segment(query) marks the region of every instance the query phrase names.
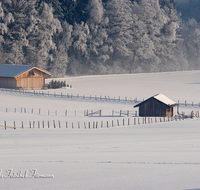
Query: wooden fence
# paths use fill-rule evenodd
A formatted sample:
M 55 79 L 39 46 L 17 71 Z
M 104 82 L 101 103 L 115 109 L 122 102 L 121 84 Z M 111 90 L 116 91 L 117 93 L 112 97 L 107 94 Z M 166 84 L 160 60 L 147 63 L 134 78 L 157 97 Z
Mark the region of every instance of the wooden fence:
M 22 121 L 20 125 L 16 125 L 16 123 L 14 120 L 13 127 L 9 126 L 6 125 L 6 121 L 5 120 L 4 125 L 0 125 L 0 126 L 5 128 L 5 130 L 8 128 L 17 129 L 22 128 L 20 129 L 28 128 L 32 129 L 36 128 L 40 129 L 41 128 L 69 128 L 76 129 L 74 128 L 81 129 L 92 129 L 116 127 L 123 126 L 136 125 L 147 124 L 158 123 L 175 121 L 179 121 L 184 120 L 189 118 L 193 119 L 195 118 L 199 118 L 199 110 L 195 113 L 192 111 L 190 115 L 177 115 L 174 117 L 138 117 L 126 118 L 108 121 L 95 121 L 89 122 L 91 121 L 83 122 L 67 122 L 61 124 L 60 120 L 59 122 L 54 120 L 50 122 L 49 120 L 47 121 L 29 121 L 29 123 L 25 125 L 25 122 Z
M 119 96 L 115 97 L 105 96 L 96 96 L 89 95 L 91 96 L 80 95 L 77 93 L 76 95 L 67 93 L 68 94 L 59 93 L 59 94 L 55 92 L 54 93 L 50 93 L 50 92 L 46 90 L 40 91 L 35 91 L 37 90 L 31 91 L 26 90 L 12 89 L 0 88 L 0 91 L 5 92 L 17 93 L 17 94 L 33 96 L 39 96 L 52 97 L 59 98 L 72 99 L 90 101 L 98 101 L 109 102 L 122 103 L 133 104 L 133 105 L 141 102 L 145 100 L 143 99 L 142 101 L 137 98 L 131 98 L 133 97 L 127 98 L 129 97 L 122 98 Z M 200 102 L 196 103 L 193 102 L 195 101 L 189 102 L 186 99 L 184 103 L 179 102 L 179 99 L 178 101 L 178 106 L 182 106 L 181 107 L 185 106 L 200 107 Z M 47 92 L 44 92 L 45 91 Z

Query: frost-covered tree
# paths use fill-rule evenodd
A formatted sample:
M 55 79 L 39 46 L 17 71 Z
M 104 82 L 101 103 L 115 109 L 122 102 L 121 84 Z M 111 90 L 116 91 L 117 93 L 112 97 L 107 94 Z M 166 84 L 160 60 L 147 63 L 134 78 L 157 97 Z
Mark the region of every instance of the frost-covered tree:
M 101 73 L 101 64 L 105 63 L 106 60 L 109 59 L 108 53 L 109 52 L 103 51 L 105 44 L 107 47 L 106 42 L 108 36 L 107 33 L 107 28 L 109 21 L 109 19 L 104 15 L 105 10 L 104 8 L 101 0 L 90 0 L 88 5 L 87 8 L 88 11 L 90 16 L 87 22 L 90 31 L 87 44 L 90 58 L 91 59 L 86 61 L 90 63 L 90 65 L 89 66 L 93 73 Z M 102 57 L 106 58 L 107 55 L 107 59 L 102 59 L 104 58 Z
M 168 63 L 176 64 L 173 59 L 175 55 L 174 51 L 176 48 L 177 42 L 178 40 L 177 31 L 179 28 L 179 20 L 177 16 L 175 8 L 172 5 L 170 9 L 169 6 L 164 6 L 162 9 L 158 0 L 142 0 L 140 6 L 134 9 L 138 18 L 138 28 L 140 28 L 138 33 L 138 37 L 135 42 L 138 46 L 136 50 L 134 59 L 139 63 L 136 65 L 141 65 L 141 70 L 152 71 L 156 71 L 171 70 L 172 65 Z M 174 67 L 173 70 L 177 70 Z
M 200 26 L 195 19 L 188 20 L 183 27 L 182 34 L 182 36 L 184 40 L 182 46 L 184 50 L 184 52 L 186 52 L 187 59 L 190 64 L 189 65 L 189 69 L 200 69 Z
M 50 66 L 50 70 L 53 75 L 54 76 L 61 77 L 65 76 L 68 69 L 68 65 L 69 61 L 68 52 L 72 44 L 72 36 L 73 26 L 68 24 L 67 22 L 63 22 L 62 27 L 63 31 L 57 35 L 57 38 L 55 39 L 54 40 L 56 44 L 57 48 L 54 52 L 54 59 L 51 63 Z
M 106 15 L 109 19 L 109 24 L 107 32 L 108 34 L 108 45 L 112 47 L 113 50 L 112 59 L 116 61 L 117 60 L 124 60 L 124 65 L 126 61 L 132 59 L 133 53 L 132 55 L 132 51 L 130 47 L 132 43 L 131 26 L 133 22 L 132 16 L 132 12 L 131 7 L 132 9 L 132 3 L 128 0 L 112 0 L 107 3 L 106 9 L 107 9 Z
M 31 15 L 30 19 L 30 23 L 27 29 L 28 33 L 28 37 L 29 45 L 26 50 L 27 50 L 27 60 L 44 69 L 48 69 L 49 70 L 48 66 L 48 62 L 54 61 L 53 60 L 53 56 L 50 52 L 56 49 L 56 45 L 53 40 L 53 35 L 62 31 L 62 28 L 60 23 L 58 19 L 55 19 L 53 15 L 53 8 L 45 3 L 35 12 L 36 13 Z

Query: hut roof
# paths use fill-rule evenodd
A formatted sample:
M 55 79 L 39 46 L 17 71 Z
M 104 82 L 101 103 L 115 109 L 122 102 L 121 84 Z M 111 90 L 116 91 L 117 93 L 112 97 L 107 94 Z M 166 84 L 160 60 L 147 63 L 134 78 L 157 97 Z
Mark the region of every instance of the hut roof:
M 170 107 L 173 107 L 177 105 L 178 104 L 164 95 L 162 94 L 157 94 L 144 101 L 134 106 L 134 107 L 138 107 L 139 106 L 143 103 L 147 101 L 152 98 L 153 98 L 165 104 Z
M 0 77 L 10 77 L 12 78 L 17 76 L 23 73 L 28 70 L 33 69 L 31 68 L 36 68 L 41 71 L 47 73 L 45 74 L 52 75 L 48 72 L 33 66 L 25 65 L 14 65 L 4 64 L 0 64 Z

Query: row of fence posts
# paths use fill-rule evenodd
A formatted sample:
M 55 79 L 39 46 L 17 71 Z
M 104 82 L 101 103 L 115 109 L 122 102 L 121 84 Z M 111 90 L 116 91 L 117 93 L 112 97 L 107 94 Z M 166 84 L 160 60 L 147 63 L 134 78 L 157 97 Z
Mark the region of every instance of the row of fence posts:
M 112 116 L 118 116 L 122 117 L 120 116 L 125 115 L 128 117 L 130 116 L 130 111 L 128 110 L 125 112 L 121 110 L 118 112 L 117 112 L 113 110 L 112 111 L 111 117 Z M 84 110 L 84 116 L 92 116 L 97 115 L 102 116 L 102 110 L 99 110 L 95 112 L 94 113 L 92 109 L 90 113 L 89 110 Z M 42 110 L 40 107 L 38 110 L 38 112 L 34 112 L 36 111 L 32 108 L 30 112 L 32 114 L 36 113 L 40 115 Z M 21 107 L 19 112 L 22 113 L 28 113 L 26 108 L 23 108 Z M 68 110 L 65 110 L 64 112 L 64 116 L 67 116 L 68 114 Z M 52 112 L 53 111 L 47 110 L 47 115 L 50 115 Z M 53 115 L 57 116 L 58 115 L 58 111 L 56 110 L 55 109 L 55 114 Z M 74 116 L 77 116 L 77 110 L 74 110 Z M 14 113 L 17 113 L 17 108 L 14 108 Z M 8 108 L 5 109 L 6 113 L 10 112 L 9 111 Z M 133 112 L 135 113 L 134 116 L 137 116 L 137 111 Z
M 133 103 L 141 102 L 136 98 L 132 100 L 131 96 L 129 100 L 128 99 L 126 96 L 125 99 L 121 99 L 119 95 L 119 97 L 117 100 L 114 95 L 114 98 L 110 98 L 110 96 L 105 96 L 104 99 L 101 95 L 99 98 L 95 95 L 94 98 L 91 94 L 89 97 L 87 97 L 84 95 L 80 96 L 77 92 L 77 95 L 75 95 L 71 94 L 71 95 L 67 93 L 66 97 L 69 98 L 77 98 L 77 99 L 81 97 L 84 99 L 89 98 L 90 100 L 93 99 L 103 101 L 101 100 L 109 101 L 113 100 L 114 101 L 120 101 L 118 102 L 123 101 L 132 103 L 135 102 Z M 60 94 L 56 94 L 56 92 L 53 93 L 55 94 L 50 94 L 48 90 L 48 93 L 45 93 L 42 91 L 43 92 L 37 91 L 34 90 L 32 94 L 31 91 L 23 90 L 19 90 L 15 89 L 14 91 L 16 93 L 18 92 L 24 94 L 31 94 L 43 96 L 46 95 L 48 96 L 53 95 L 54 97 L 58 97 L 58 96 L 63 98 L 66 95 L 63 95 L 62 91 Z M 10 89 L 5 88 L 6 89 L 2 88 L 0 89 L 3 91 L 9 91 L 13 92 L 13 91 L 14 90 Z M 188 105 L 186 99 L 184 105 L 186 106 Z M 194 105 L 193 100 L 192 102 L 192 108 Z M 199 108 L 200 106 L 200 101 L 198 104 Z M 180 104 L 179 101 L 178 99 L 178 104 Z M 143 100 L 144 102 L 144 99 Z
M 160 118 L 155 117 L 154 119 L 154 123 L 168 122 L 173 121 L 184 120 L 185 116 L 183 115 L 177 115 L 174 117 L 158 117 Z M 133 122 L 132 124 L 135 125 L 145 124 L 149 124 L 153 123 L 153 118 L 151 117 L 143 117 L 141 122 L 141 118 L 139 117 L 134 117 Z M 116 126 L 113 119 L 111 122 L 111 124 L 110 126 L 109 121 L 106 121 L 106 127 L 108 128 L 110 127 L 130 125 L 131 125 L 131 122 L 129 117 L 128 120 L 125 124 L 125 119 L 122 120 L 122 125 L 120 125 L 120 123 L 118 119 L 116 122 Z M 29 128 L 45 128 L 45 123 L 43 120 L 41 124 L 39 120 L 38 122 L 32 121 L 34 122 L 29 121 Z M 87 126 L 85 121 L 84 123 L 83 121 L 83 126 L 85 129 L 98 128 L 99 128 L 99 124 L 98 121 L 94 121 L 92 122 L 88 122 Z M 55 120 L 53 120 L 53 128 L 61 128 L 61 123 L 59 120 L 57 126 Z M 193 111 L 192 110 L 190 118 L 194 119 L 192 118 L 196 117 L 199 118 L 199 111 L 197 111 L 195 115 Z M 105 121 L 101 121 L 100 126 L 102 128 L 105 126 L 105 124 L 104 126 Z M 65 124 L 65 128 L 69 128 L 69 124 L 66 120 Z M 75 127 L 74 122 L 71 123 L 71 128 L 74 129 Z M 81 127 L 80 122 L 77 123 L 77 128 L 80 129 Z M 47 121 L 47 128 L 50 128 L 50 123 L 51 122 Z M 8 128 L 12 128 L 16 129 L 16 124 L 14 120 L 14 126 Z M 24 123 L 22 120 L 21 127 L 23 130 L 24 128 Z M 4 123 L 5 130 L 7 129 L 6 120 Z
M 123 101 L 133 103 L 133 102 L 137 103 L 138 102 L 137 98 L 136 98 L 132 100 L 132 98 L 128 99 L 126 96 L 125 99 L 121 99 L 120 95 L 119 98 L 115 98 L 115 96 L 112 98 L 109 97 L 111 96 L 103 96 L 105 97 L 99 96 L 99 97 L 95 95 L 95 96 L 90 95 L 89 97 L 84 95 L 80 96 L 78 92 L 77 95 L 73 95 L 71 92 L 71 94 L 67 93 L 65 96 L 62 92 L 60 94 L 56 94 L 56 92 L 55 92 L 52 94 L 49 93 L 49 91 L 46 93 L 38 91 L 36 91 L 34 90 L 33 92 L 25 90 L 16 90 L 18 89 L 13 90 L 9 89 L 5 89 L 5 90 L 2 88 L 2 91 L 6 91 L 6 92 L 9 91 L 17 93 L 17 92 L 24 94 L 29 94 L 29 95 L 31 94 L 41 96 L 46 96 L 44 95 L 48 96 L 61 97 L 61 98 L 65 97 L 70 98 L 78 98 L 76 99 L 80 98 L 87 99 L 85 98 L 92 100 L 92 99 L 97 100 L 104 101 L 102 100 L 108 101 L 112 101 L 110 100 L 116 101 L 120 101 L 118 102 Z
M 26 108 L 22 108 L 21 106 L 20 111 L 20 113 L 28 113 Z M 30 112 L 32 114 L 36 113 L 34 109 L 32 108 Z M 39 114 L 40 115 L 42 110 L 43 109 L 39 108 L 37 114 Z M 53 111 L 47 110 L 47 115 L 50 115 L 52 112 Z M 69 115 L 68 114 L 68 110 L 65 110 L 64 113 L 65 116 Z M 54 113 L 55 113 L 55 116 L 59 115 L 58 114 L 58 112 L 56 109 Z M 78 115 L 77 114 L 77 112 L 75 109 L 74 111 L 74 116 Z M 14 113 L 17 113 L 17 108 L 14 108 Z M 6 113 L 10 112 L 9 111 L 7 107 L 6 109 Z

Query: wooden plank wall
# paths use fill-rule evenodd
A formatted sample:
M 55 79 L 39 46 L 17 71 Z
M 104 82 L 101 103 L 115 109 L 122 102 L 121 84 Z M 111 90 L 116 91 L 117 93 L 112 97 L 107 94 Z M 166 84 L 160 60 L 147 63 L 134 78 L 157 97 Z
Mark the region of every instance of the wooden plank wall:
M 29 89 L 40 89 L 44 87 L 44 82 L 45 74 L 42 72 L 36 69 L 31 70 L 33 71 L 35 75 L 31 75 L 30 72 L 31 71 L 28 71 L 17 77 L 17 86 L 18 88 Z
M 12 78 L 0 77 L 0 88 L 16 88 L 16 83 L 17 83 L 15 78 Z

